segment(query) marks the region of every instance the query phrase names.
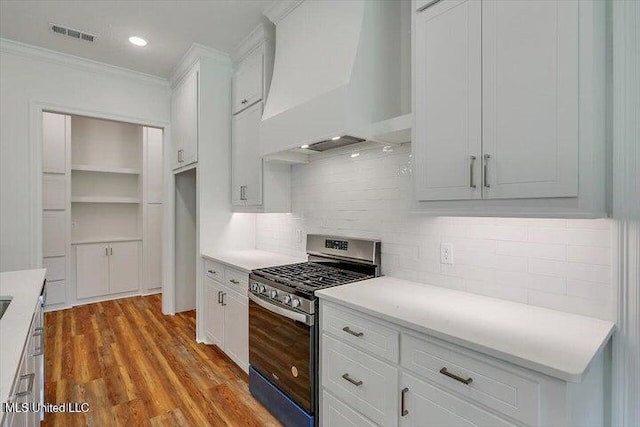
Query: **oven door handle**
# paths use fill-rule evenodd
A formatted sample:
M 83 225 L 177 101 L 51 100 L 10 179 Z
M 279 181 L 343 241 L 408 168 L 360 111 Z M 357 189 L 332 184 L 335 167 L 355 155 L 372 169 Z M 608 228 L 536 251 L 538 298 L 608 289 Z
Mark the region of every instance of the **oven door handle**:
M 269 302 L 250 292 L 249 291 L 248 297 L 252 301 L 261 307 L 267 310 L 280 315 L 284 316 L 288 318 L 305 324 L 311 326 L 314 324 L 313 320 L 313 316 L 308 315 L 290 310 L 279 306 Z

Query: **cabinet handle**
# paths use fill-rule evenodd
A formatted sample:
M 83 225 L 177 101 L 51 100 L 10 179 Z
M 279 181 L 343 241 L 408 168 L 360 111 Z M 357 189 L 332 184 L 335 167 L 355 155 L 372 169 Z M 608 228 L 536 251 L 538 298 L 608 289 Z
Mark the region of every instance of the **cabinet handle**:
M 218 303 L 221 304 L 222 302 L 222 291 L 219 291 L 218 294 Z
M 208 273 L 216 275 L 214 274 L 217 274 L 217 272 L 213 270 L 208 270 L 207 269 Z
M 240 189 L 240 200 L 247 200 L 246 196 L 246 192 L 247 186 L 241 186 Z
M 474 165 L 476 158 L 476 156 L 471 155 L 470 158 L 470 187 L 472 188 L 476 188 L 476 186 L 474 182 Z
M 178 151 L 178 162 L 180 163 L 184 161 L 183 155 L 185 150 L 181 149 L 179 150 Z
M 234 279 L 230 279 L 229 281 L 233 284 L 237 285 L 241 283 L 239 281 Z
M 357 337 L 361 337 L 365 334 L 362 332 L 356 332 L 350 329 L 350 327 L 346 326 L 342 329 L 342 330 L 347 333 Z
M 19 385 L 23 380 L 27 379 L 28 381 L 27 389 L 26 390 L 21 392 L 17 392 L 14 397 L 20 397 L 27 396 L 32 393 L 34 383 L 35 373 L 28 373 L 30 374 L 21 375 L 19 379 Z
M 113 255 L 113 248 L 112 247 L 108 248 L 110 249 L 110 255 Z
M 108 256 L 109 256 L 108 249 L 108 247 L 105 247 L 105 255 Z
M 356 380 L 350 377 L 351 376 L 347 373 L 346 373 L 342 375 L 342 378 L 348 381 L 356 386 L 360 386 L 364 383 L 360 380 Z
M 403 417 L 409 414 L 408 410 L 406 408 L 406 394 L 409 390 L 406 386 L 401 392 L 401 416 Z
M 442 0 L 431 0 L 424 5 L 420 7 L 415 11 L 417 12 L 421 12 L 436 4 Z
M 471 377 L 465 379 L 449 372 L 446 367 L 443 367 L 439 372 L 442 374 L 455 380 L 463 383 L 467 385 L 469 385 L 473 381 Z
M 488 154 L 484 154 L 483 159 L 484 159 L 483 174 L 483 180 L 484 184 L 483 185 L 489 189 L 490 185 L 488 181 L 488 165 L 489 159 L 492 157 Z
M 221 304 L 222 306 L 226 306 L 227 305 L 224 300 L 224 298 L 226 294 L 225 292 L 222 292 L 221 297 Z

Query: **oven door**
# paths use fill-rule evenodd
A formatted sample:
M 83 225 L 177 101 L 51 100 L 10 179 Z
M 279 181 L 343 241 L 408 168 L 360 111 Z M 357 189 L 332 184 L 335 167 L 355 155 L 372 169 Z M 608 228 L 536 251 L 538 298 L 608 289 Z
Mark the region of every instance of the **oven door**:
M 314 325 L 314 316 L 298 312 L 276 302 L 271 301 L 249 292 L 249 362 L 251 366 L 274 384 L 293 400 L 310 413 L 313 413 L 313 395 L 315 362 Z

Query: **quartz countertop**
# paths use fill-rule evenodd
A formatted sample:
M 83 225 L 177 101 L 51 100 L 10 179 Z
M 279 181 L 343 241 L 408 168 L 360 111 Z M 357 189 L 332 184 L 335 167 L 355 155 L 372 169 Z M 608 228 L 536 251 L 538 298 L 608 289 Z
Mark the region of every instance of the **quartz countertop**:
M 387 277 L 381 277 L 317 291 L 316 295 L 324 300 L 334 302 L 405 327 L 565 381 L 580 383 L 591 361 L 607 343 L 615 328 L 613 322 L 532 306 L 484 296 Z
M 0 320 L 0 337 L 1 341 L 0 348 L 0 402 L 7 402 L 21 359 L 24 347 L 27 341 L 33 315 L 39 303 L 39 297 L 44 281 L 46 270 L 42 269 L 6 272 L 0 273 L 0 296 L 3 300 L 8 297 L 12 299 L 6 311 Z
M 303 258 L 299 258 L 281 254 L 258 250 L 241 250 L 237 251 L 229 251 L 210 253 L 202 253 L 201 257 L 224 264 L 231 267 L 236 268 L 248 273 L 255 269 L 271 267 L 280 265 L 293 264 L 308 261 Z

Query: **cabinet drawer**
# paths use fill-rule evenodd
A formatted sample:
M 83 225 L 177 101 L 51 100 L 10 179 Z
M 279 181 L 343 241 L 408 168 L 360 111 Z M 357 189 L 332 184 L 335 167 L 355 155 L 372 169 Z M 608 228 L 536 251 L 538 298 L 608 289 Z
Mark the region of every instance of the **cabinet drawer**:
M 48 306 L 65 303 L 66 299 L 66 286 L 65 281 L 47 281 L 46 286 L 46 299 L 45 304 Z
M 347 405 L 359 411 L 376 423 L 389 427 L 397 426 L 398 414 L 398 377 L 396 368 L 335 339 L 323 333 L 322 340 L 322 385 Z
M 482 361 L 488 357 L 469 352 L 432 338 L 419 339 L 403 333 L 401 340 L 401 365 L 436 384 L 447 388 L 458 394 L 474 400 L 500 412 L 530 425 L 538 425 L 539 384 L 533 380 L 517 374 L 509 370 L 499 368 L 494 362 Z M 442 372 L 444 368 L 448 374 L 460 378 L 456 379 Z M 467 385 L 460 380 L 472 380 Z
M 224 267 L 220 264 L 216 262 L 209 260 L 205 259 L 204 263 L 205 273 L 206 277 L 213 279 L 221 283 L 224 281 Z
M 350 344 L 373 353 L 394 363 L 398 363 L 399 339 L 399 332 L 367 318 L 352 311 L 339 308 L 332 305 L 328 305 L 322 302 L 322 327 L 324 331 L 330 332 L 344 341 Z
M 427 425 L 437 427 L 475 427 L 515 427 L 515 425 L 492 414 L 430 383 L 421 381 L 415 377 L 402 373 L 400 388 L 405 391 L 403 399 L 405 414 L 401 416 L 400 427 L 420 427 L 425 425 L 425 420 L 429 420 Z
M 350 408 L 330 394 L 323 390 L 322 397 L 322 401 L 321 422 L 324 427 L 376 427 L 376 425 Z
M 246 295 L 248 288 L 248 274 L 231 268 L 225 268 L 224 275 L 224 285 L 230 288 L 243 295 Z

